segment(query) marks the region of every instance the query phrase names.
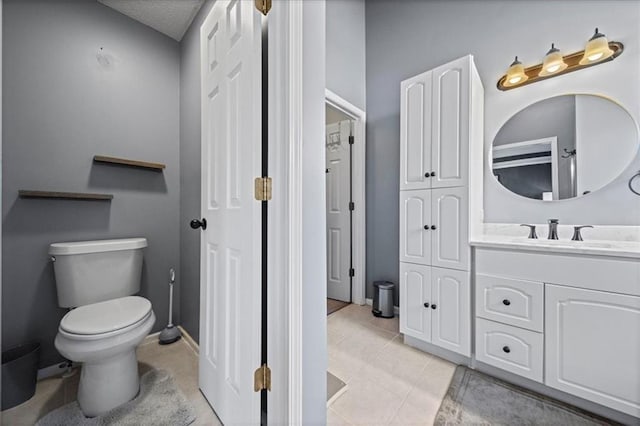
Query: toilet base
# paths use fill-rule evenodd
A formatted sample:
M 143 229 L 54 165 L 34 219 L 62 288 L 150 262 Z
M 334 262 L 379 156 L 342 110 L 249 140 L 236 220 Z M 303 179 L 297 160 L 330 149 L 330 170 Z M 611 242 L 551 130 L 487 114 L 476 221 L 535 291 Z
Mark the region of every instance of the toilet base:
M 94 417 L 105 413 L 118 406 L 130 401 L 138 394 L 139 388 L 138 366 L 136 357 L 135 348 L 131 350 L 99 362 L 86 362 L 82 364 L 78 393 L 78 403 L 85 417 Z

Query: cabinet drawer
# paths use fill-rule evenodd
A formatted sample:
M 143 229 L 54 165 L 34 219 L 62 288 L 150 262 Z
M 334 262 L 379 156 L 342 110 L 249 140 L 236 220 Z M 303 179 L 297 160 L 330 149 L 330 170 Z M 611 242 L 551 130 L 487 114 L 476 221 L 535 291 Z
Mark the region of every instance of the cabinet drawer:
M 476 359 L 485 363 L 539 382 L 543 382 L 543 334 L 482 319 L 477 317 L 476 324 Z
M 488 275 L 476 274 L 476 316 L 539 332 L 543 332 L 544 302 L 544 287 L 543 283 L 497 277 Z

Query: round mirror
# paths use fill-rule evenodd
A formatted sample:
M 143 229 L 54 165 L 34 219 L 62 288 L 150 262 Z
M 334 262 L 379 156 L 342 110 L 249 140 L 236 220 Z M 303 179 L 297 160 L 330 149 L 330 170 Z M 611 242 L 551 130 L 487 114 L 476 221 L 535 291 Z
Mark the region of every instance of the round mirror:
M 598 190 L 614 180 L 625 170 L 636 156 L 639 146 L 637 127 L 632 117 L 618 104 L 603 97 L 592 95 L 566 95 L 546 99 L 531 105 L 511 117 L 501 128 L 493 141 L 491 158 L 493 174 L 503 186 L 515 193 L 528 198 L 552 201 L 572 198 Z

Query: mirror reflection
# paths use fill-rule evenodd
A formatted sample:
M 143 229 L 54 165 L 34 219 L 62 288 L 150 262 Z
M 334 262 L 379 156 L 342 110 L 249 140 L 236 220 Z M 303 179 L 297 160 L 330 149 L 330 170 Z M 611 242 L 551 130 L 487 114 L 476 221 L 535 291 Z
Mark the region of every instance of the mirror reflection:
M 511 191 L 524 197 L 549 201 L 567 199 L 587 194 L 605 186 L 617 178 L 629 165 L 637 153 L 639 144 L 636 124 L 631 116 L 618 104 L 603 97 L 592 95 L 565 95 L 543 100 L 527 107 L 510 118 L 502 127 L 493 141 L 492 156 L 492 171 L 500 183 Z

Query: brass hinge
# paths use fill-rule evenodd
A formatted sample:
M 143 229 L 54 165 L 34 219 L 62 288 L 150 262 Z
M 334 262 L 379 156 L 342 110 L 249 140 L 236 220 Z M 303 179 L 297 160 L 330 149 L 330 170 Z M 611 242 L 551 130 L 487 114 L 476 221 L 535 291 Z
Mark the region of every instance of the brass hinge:
M 255 0 L 255 6 L 257 10 L 261 13 L 266 16 L 270 10 L 272 6 L 272 0 Z
M 271 200 L 272 196 L 272 178 L 268 177 L 256 177 L 255 180 L 255 199 L 259 201 L 267 201 Z
M 268 364 L 264 364 L 256 370 L 254 374 L 254 391 L 257 392 L 264 390 L 271 391 L 271 373 L 270 368 L 266 365 Z

